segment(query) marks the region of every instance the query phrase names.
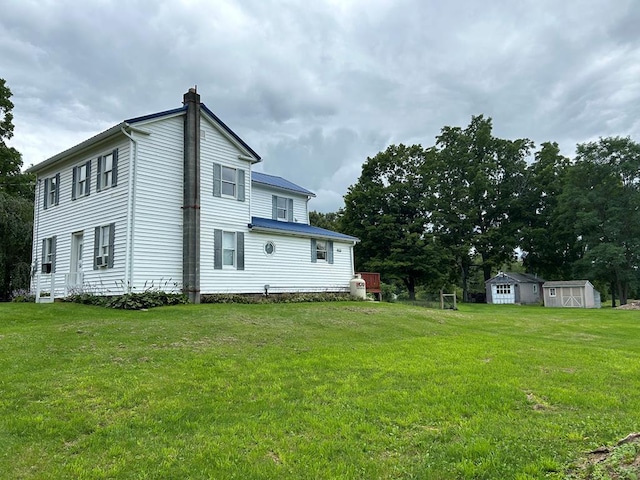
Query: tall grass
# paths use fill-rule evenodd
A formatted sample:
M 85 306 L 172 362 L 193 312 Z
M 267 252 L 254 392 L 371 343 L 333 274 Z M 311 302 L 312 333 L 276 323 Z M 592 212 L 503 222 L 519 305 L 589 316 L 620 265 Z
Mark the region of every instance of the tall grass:
M 565 469 L 588 450 L 611 443 L 640 428 L 640 317 L 639 311 L 545 309 L 541 307 L 462 305 L 459 311 L 439 311 L 403 305 L 359 303 L 332 304 L 224 305 L 176 306 L 141 312 L 118 311 L 72 304 L 0 304 L 0 478 L 236 478 L 240 479 L 359 478 L 563 478 Z

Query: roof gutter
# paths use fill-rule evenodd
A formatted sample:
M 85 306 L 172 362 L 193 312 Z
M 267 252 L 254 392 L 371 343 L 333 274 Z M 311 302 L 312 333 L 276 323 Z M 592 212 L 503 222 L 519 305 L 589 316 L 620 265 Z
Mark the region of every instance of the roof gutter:
M 256 226 L 250 223 L 248 227 L 250 231 L 278 234 L 297 237 L 302 238 L 310 238 L 323 239 L 335 241 L 341 241 L 347 243 L 353 243 L 353 245 L 357 244 L 360 240 L 356 238 L 346 238 L 331 236 L 320 234 L 314 234 L 291 231 L 292 230 L 279 229 L 271 227 Z

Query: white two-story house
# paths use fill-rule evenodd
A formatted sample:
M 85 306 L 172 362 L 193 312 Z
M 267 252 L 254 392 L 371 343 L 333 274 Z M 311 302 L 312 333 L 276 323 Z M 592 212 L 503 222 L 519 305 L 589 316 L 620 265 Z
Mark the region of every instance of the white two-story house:
M 148 288 L 187 292 L 192 302 L 199 302 L 201 294 L 226 293 L 266 293 L 348 291 L 354 268 L 353 248 L 357 238 L 309 225 L 308 202 L 314 193 L 282 178 L 252 171 L 261 158 L 247 144 L 202 103 L 194 88 L 185 93 L 182 107 L 124 121 L 83 142 L 28 169 L 36 175 L 33 258 L 33 288 L 42 300 L 66 295 L 72 290 L 108 295 L 143 291 Z

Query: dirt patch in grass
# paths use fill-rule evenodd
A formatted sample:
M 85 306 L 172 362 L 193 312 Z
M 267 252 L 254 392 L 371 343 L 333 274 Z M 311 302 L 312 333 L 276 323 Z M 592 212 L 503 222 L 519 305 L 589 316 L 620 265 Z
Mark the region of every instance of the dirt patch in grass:
M 581 459 L 576 466 L 569 470 L 567 478 L 575 480 L 611 480 L 634 479 L 640 477 L 640 433 L 631 433 L 611 447 L 603 446 L 587 453 L 585 458 Z

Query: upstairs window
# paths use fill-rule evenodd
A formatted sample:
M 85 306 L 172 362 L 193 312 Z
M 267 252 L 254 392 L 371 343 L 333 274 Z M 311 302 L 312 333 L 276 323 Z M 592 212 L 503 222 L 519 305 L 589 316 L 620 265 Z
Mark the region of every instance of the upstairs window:
M 80 197 L 89 195 L 90 191 L 91 165 L 91 161 L 89 161 L 84 164 L 79 166 L 74 167 L 73 172 L 72 200 Z
M 59 173 L 54 176 L 44 180 L 44 210 L 59 203 L 60 176 Z
M 222 182 L 221 187 L 222 191 L 222 195 L 225 195 L 235 197 L 236 195 L 236 184 L 237 176 L 236 169 L 231 168 L 222 166 Z
M 95 228 L 94 247 L 94 260 L 93 269 L 108 268 L 113 268 L 114 264 L 114 251 L 115 229 L 115 222 L 107 225 L 99 226 Z
M 98 157 L 97 187 L 97 191 L 107 188 L 114 187 L 117 185 L 118 161 L 118 150 L 116 149 L 111 152 L 102 156 Z
M 272 197 L 272 219 L 276 220 L 287 221 L 294 221 L 293 212 L 293 199 L 274 195 Z
M 45 238 L 42 243 L 41 270 L 42 273 L 55 273 L 56 246 L 56 236 L 52 236 L 54 237 Z
M 217 197 L 228 197 L 233 198 L 243 202 L 245 201 L 245 170 L 241 169 L 224 166 L 218 163 L 213 163 L 213 194 Z

